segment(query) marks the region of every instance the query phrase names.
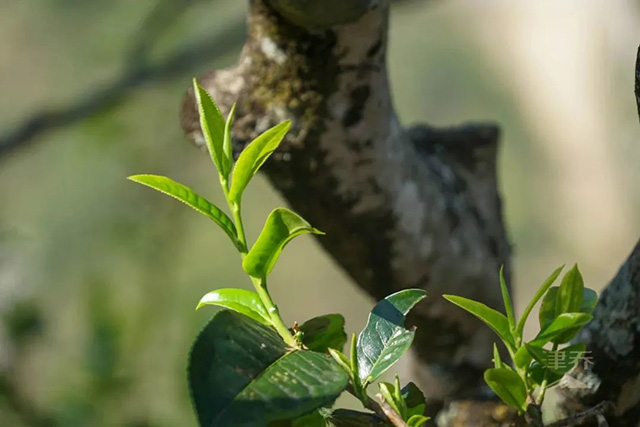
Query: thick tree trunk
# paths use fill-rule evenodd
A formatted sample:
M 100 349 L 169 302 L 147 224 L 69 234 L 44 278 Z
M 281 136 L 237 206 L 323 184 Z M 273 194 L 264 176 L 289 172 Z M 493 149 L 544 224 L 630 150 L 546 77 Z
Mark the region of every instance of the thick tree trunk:
M 491 359 L 492 333 L 479 322 L 438 296 L 445 292 L 477 299 L 499 309 L 501 302 L 496 275 L 503 264 L 508 275 L 510 250 L 504 227 L 496 180 L 497 126 L 490 124 L 477 124 L 439 130 L 425 125 L 402 129 L 393 108 L 386 67 L 386 55 L 389 0 L 332 0 L 323 3 L 322 11 L 313 10 L 315 2 L 296 0 L 251 0 L 247 40 L 236 68 L 212 72 L 198 79 L 225 111 L 237 100 L 238 104 L 234 132 L 236 152 L 261 132 L 285 118 L 293 121 L 292 133 L 264 168 L 269 178 L 294 209 L 327 234 L 318 241 L 361 287 L 378 299 L 407 286 L 427 289 L 431 296 L 409 320 L 419 327 L 414 347 L 416 364 L 414 375 L 435 406 L 454 400 L 486 398 L 488 394 L 481 375 Z M 497 425 L 511 417 L 501 406 L 470 401 L 454 403 L 439 423 L 454 425 L 475 416 L 476 425 Z M 193 95 L 190 91 L 184 101 L 182 120 L 185 133 L 201 145 L 202 141 Z M 615 301 L 627 288 L 621 285 L 620 291 L 611 291 L 598 309 L 598 318 L 606 317 L 607 301 Z M 630 363 L 639 361 L 637 333 L 634 355 L 625 354 Z M 598 323 L 605 336 L 612 322 Z M 637 303 L 638 262 L 635 263 L 635 294 Z M 597 339 L 597 326 L 592 327 L 591 337 Z

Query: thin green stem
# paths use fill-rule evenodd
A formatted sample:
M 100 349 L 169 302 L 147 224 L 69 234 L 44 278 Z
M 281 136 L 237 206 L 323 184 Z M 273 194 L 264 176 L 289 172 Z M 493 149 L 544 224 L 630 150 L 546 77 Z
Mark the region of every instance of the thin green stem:
M 540 387 L 540 391 L 537 397 L 536 402 L 538 405 L 541 405 L 544 399 L 548 384 L 549 368 L 546 369 L 543 381 Z M 557 350 L 558 346 L 558 344 L 553 344 L 552 351 L 554 354 Z
M 288 345 L 294 348 L 300 348 L 300 345 L 284 323 L 280 315 L 279 310 L 269 293 L 267 287 L 266 278 L 259 279 L 251 277 L 252 282 L 256 291 L 267 311 L 274 327 Z M 248 252 L 248 248 L 241 213 L 241 202 L 232 202 L 229 198 L 229 189 L 228 180 L 220 175 L 220 180 L 224 195 L 231 211 L 236 228 L 240 255 L 243 261 Z

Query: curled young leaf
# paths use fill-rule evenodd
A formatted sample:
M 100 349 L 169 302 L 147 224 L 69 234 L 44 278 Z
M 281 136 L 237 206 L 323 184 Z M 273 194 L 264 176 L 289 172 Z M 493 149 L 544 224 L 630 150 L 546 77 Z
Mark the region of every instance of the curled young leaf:
M 276 208 L 268 217 L 262 231 L 257 240 L 243 261 L 243 268 L 248 275 L 257 278 L 264 278 L 270 273 L 274 266 L 284 247 L 294 238 L 300 235 L 309 233 L 316 234 L 323 234 L 322 232 L 314 228 L 305 220 L 297 214 L 285 208 Z

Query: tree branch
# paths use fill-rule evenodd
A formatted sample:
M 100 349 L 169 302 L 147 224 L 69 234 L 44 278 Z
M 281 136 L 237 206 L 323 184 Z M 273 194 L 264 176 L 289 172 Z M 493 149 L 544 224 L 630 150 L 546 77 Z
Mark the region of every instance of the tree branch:
M 431 297 L 408 320 L 419 327 L 415 346 L 419 362 L 414 375 L 434 402 L 456 395 L 462 397 L 485 392 L 481 374 L 491 357 L 492 332 L 468 315 L 437 296 L 446 292 L 472 297 L 495 307 L 501 307 L 497 273 L 502 264 L 509 272 L 509 253 L 496 182 L 497 126 L 481 124 L 445 129 L 417 126 L 405 130 L 399 124 L 391 101 L 386 64 L 389 1 L 375 2 L 374 7 L 351 23 L 324 28 L 296 26 L 281 16 L 262 0 L 252 0 L 249 17 L 247 41 L 236 67 L 206 74 L 198 80 L 227 112 L 232 103 L 238 101 L 234 131 L 236 154 L 248 141 L 270 126 L 288 118 L 293 121 L 292 133 L 264 169 L 271 181 L 297 211 L 328 234 L 318 241 L 358 284 L 377 300 L 404 287 L 428 288 Z M 186 134 L 197 142 L 203 143 L 193 96 L 190 90 L 183 104 L 182 124 Z

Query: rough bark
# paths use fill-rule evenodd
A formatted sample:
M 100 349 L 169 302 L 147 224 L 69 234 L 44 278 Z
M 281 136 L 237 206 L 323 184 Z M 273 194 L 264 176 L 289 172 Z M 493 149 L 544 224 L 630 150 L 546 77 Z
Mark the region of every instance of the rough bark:
M 247 40 L 236 67 L 209 73 L 199 79 L 225 111 L 238 101 L 234 131 L 236 153 L 262 131 L 282 120 L 292 119 L 292 132 L 265 169 L 268 177 L 296 211 L 328 234 L 318 241 L 359 286 L 378 299 L 403 287 L 422 287 L 431 295 L 410 320 L 419 327 L 415 347 L 415 378 L 425 390 L 435 411 L 448 402 L 448 410 L 441 413 L 438 425 L 508 425 L 514 418 L 503 406 L 480 400 L 489 396 L 480 375 L 491 359 L 492 334 L 482 324 L 438 297 L 444 292 L 475 298 L 495 307 L 501 306 L 496 272 L 504 264 L 508 275 L 510 250 L 504 227 L 496 177 L 496 157 L 499 132 L 496 126 L 483 123 L 439 130 L 425 125 L 402 129 L 393 108 L 386 67 L 386 54 L 389 2 L 382 0 L 329 1 L 322 17 L 312 10 L 311 2 L 292 0 L 251 0 Z M 640 248 L 633 255 L 610 285 L 596 311 L 596 318 L 586 334 L 595 364 L 586 372 L 598 381 L 591 394 L 577 395 L 574 389 L 567 389 L 565 408 L 574 400 L 581 408 L 605 399 L 617 402 L 616 420 L 624 427 L 640 417 L 638 398 L 640 362 L 639 316 L 640 310 Z M 203 145 L 192 92 L 188 93 L 183 104 L 182 121 L 186 135 Z

